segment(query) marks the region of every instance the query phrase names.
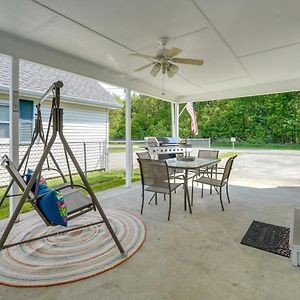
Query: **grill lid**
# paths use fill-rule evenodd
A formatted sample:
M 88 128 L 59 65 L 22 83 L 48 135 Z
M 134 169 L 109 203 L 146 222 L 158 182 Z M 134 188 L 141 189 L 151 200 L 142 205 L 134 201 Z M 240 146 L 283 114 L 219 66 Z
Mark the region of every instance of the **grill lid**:
M 146 137 L 145 139 L 148 147 L 160 147 L 173 146 L 177 146 L 181 143 L 180 142 L 179 138 L 175 137 Z
M 157 141 L 158 140 L 160 145 L 178 145 L 180 143 L 179 138 L 175 137 L 157 137 Z

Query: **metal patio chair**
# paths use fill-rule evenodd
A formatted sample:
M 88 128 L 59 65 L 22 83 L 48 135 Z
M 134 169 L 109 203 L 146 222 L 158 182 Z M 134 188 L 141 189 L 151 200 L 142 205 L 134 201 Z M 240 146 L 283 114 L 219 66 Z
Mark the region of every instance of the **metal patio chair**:
M 198 158 L 213 158 L 218 159 L 219 157 L 219 150 L 214 150 L 200 149 L 198 152 Z M 196 170 L 192 170 L 189 172 L 195 173 L 196 178 L 200 178 L 201 175 L 205 172 L 210 172 L 212 178 L 212 172 L 217 170 L 217 163 L 210 165 L 205 168 L 203 168 Z M 210 189 L 210 194 L 212 194 L 212 186 Z
M 175 184 L 176 180 L 177 179 L 181 179 L 181 175 L 183 175 L 183 174 L 182 170 L 177 170 L 173 168 L 169 168 L 169 172 L 170 180 L 171 178 L 174 182 Z M 147 151 L 143 152 L 137 152 L 136 155 L 137 155 L 139 159 L 152 159 L 152 158 L 149 152 Z M 149 201 L 148 203 L 149 205 L 155 196 L 155 202 L 157 205 L 157 195 L 155 192 L 154 194 L 150 200 Z M 165 194 L 164 196 L 164 200 L 166 201 Z M 175 192 L 176 194 L 176 190 L 175 188 Z
M 204 150 L 200 149 L 198 152 L 198 158 L 213 158 L 218 159 L 219 157 L 219 150 Z M 208 166 L 204 169 L 200 169 L 200 173 L 201 171 L 203 172 L 207 170 L 213 171 L 217 167 L 217 163 L 216 163 L 209 166 Z
M 143 152 L 137 152 L 136 154 L 139 160 L 140 159 L 152 159 L 152 158 L 149 152 L 147 151 Z M 153 199 L 154 197 L 155 199 L 155 203 L 157 206 L 157 193 L 154 193 L 152 197 L 150 199 L 148 203 L 149 205 Z M 164 196 L 164 200 L 166 200 L 165 198 L 165 194 Z
M 149 152 L 147 151 L 143 152 L 137 152 L 136 154 L 139 160 L 140 159 L 152 159 L 152 158 Z M 154 198 L 155 198 L 155 203 L 157 206 L 157 193 L 154 193 L 152 197 L 150 199 L 148 203 L 149 205 Z M 165 194 L 164 196 L 164 200 L 166 201 Z
M 198 158 L 213 158 L 218 159 L 219 157 L 219 150 L 206 150 L 200 149 L 198 152 Z M 190 172 L 194 172 L 197 173 L 202 173 L 208 169 L 212 169 L 216 167 L 217 165 L 218 164 L 213 164 L 211 165 L 206 167 L 206 168 L 193 171 Z
M 151 156 L 148 151 L 144 151 L 146 152 L 137 152 L 136 155 L 137 155 L 139 159 L 151 159 Z
M 138 159 L 139 164 L 140 168 L 142 183 L 142 198 L 141 215 L 143 212 L 145 191 L 149 192 L 153 192 L 157 194 L 169 195 L 169 201 L 168 220 L 170 220 L 171 206 L 172 197 L 171 199 L 171 193 L 183 183 L 170 183 L 170 179 L 168 166 L 166 162 L 157 160 L 145 159 Z
M 219 154 L 219 150 L 212 150 L 200 149 L 198 152 L 198 158 L 218 158 Z
M 202 184 L 201 194 L 201 198 L 203 198 L 203 185 L 205 184 L 215 188 L 215 189 L 219 195 L 222 211 L 224 211 L 224 208 L 222 200 L 222 189 L 225 185 L 226 189 L 226 191 L 228 202 L 229 203 L 231 202 L 230 201 L 228 189 L 229 179 L 232 168 L 233 162 L 237 155 L 236 155 L 234 156 L 233 156 L 228 159 L 224 168 L 217 168 L 215 169 L 217 170 L 212 173 L 216 175 L 216 178 L 212 178 L 211 174 L 208 171 L 203 174 L 199 179 L 195 177 L 193 178 L 192 185 L 192 203 L 193 205 L 194 189 L 194 182 L 198 182 Z M 219 174 L 222 178 L 218 179 L 217 175 L 218 177 Z M 223 172 L 218 172 L 218 170 L 223 170 Z

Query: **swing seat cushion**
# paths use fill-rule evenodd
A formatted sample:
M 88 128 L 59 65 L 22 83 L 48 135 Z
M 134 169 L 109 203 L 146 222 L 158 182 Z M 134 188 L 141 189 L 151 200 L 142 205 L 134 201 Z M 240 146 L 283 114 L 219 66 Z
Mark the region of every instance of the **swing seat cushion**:
M 25 176 L 25 180 L 26 184 L 28 184 L 32 176 L 33 171 L 30 169 L 29 170 L 28 168 L 27 173 Z M 36 182 L 34 182 L 33 187 L 32 185 L 31 191 L 34 193 L 36 189 Z
M 43 176 L 40 177 L 38 188 L 39 186 L 38 194 L 40 195 L 44 193 L 48 192 L 47 182 Z M 30 168 L 29 170 L 28 168 L 27 173 L 25 176 L 25 180 L 26 184 L 28 184 L 32 176 L 33 172 Z M 36 182 L 35 181 L 32 187 L 31 190 L 34 193 L 36 189 Z
M 39 200 L 38 198 L 37 205 L 38 207 L 49 222 L 57 225 L 61 225 L 67 227 L 67 208 L 62 193 L 53 190 L 49 190 L 47 194 L 43 195 Z

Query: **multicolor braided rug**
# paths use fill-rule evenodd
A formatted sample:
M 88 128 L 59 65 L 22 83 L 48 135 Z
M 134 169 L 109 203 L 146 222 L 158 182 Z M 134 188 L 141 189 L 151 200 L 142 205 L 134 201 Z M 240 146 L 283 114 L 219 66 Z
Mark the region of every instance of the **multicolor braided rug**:
M 102 273 L 115 267 L 126 260 L 139 250 L 143 243 L 146 235 L 146 228 L 141 220 L 128 212 L 116 210 L 105 210 L 113 228 L 123 247 L 128 254 L 125 258 L 121 255 L 109 232 L 104 224 L 89 227 L 28 243 L 2 250 L 0 254 L 0 284 L 18 287 L 32 287 L 47 286 L 63 284 L 80 280 Z M 63 228 L 51 227 L 46 227 L 39 217 L 36 216 L 29 219 L 22 221 L 15 226 L 8 239 L 9 243 L 31 238 Z M 99 221 L 100 215 L 94 212 L 83 215 L 74 220 L 71 220 L 68 227 L 96 222 Z

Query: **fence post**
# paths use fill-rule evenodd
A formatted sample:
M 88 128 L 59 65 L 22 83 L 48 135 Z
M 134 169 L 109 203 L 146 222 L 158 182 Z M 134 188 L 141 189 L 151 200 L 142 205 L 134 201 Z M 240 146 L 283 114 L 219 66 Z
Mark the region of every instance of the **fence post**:
M 104 146 L 103 151 L 105 151 L 105 162 L 106 170 L 110 169 L 109 168 L 109 140 L 106 140 L 105 143 L 105 148 Z
M 209 136 L 208 141 L 208 146 L 210 150 L 211 147 L 211 138 Z
M 85 175 L 87 178 L 87 162 L 86 147 L 86 143 L 85 142 L 83 143 L 84 149 L 84 169 Z

